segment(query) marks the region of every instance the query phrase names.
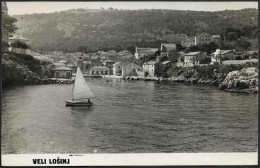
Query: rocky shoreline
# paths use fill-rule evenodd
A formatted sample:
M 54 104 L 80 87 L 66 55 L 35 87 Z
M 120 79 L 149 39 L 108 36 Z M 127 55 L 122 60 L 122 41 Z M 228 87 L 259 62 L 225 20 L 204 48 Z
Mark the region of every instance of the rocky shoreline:
M 167 81 L 180 83 L 201 84 L 216 86 L 219 88 L 217 89 L 223 90 L 228 92 L 245 93 L 258 93 L 258 69 L 254 67 L 249 67 L 251 68 L 243 68 L 242 70 L 238 71 L 233 71 L 229 72 L 225 78 L 220 74 L 215 74 L 216 78 L 215 79 L 195 78 L 192 77 L 188 78 L 181 76 L 166 78 L 160 77 L 147 77 L 129 76 L 122 78 L 125 80 L 134 80 L 155 81 Z

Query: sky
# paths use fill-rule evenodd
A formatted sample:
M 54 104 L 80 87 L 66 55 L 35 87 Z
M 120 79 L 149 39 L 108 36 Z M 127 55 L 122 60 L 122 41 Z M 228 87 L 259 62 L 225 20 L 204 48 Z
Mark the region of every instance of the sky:
M 122 2 L 117 2 L 113 1 L 107 2 L 53 2 L 41 2 L 7 2 L 8 9 L 8 13 L 11 15 L 29 14 L 36 13 L 46 13 L 57 12 L 66 10 L 71 9 L 85 8 L 100 9 L 101 7 L 106 8 L 113 7 L 111 8 L 124 9 L 134 10 L 143 9 L 162 9 L 183 10 L 207 11 L 219 11 L 228 9 L 229 10 L 234 10 L 248 8 L 258 8 L 258 2 L 171 2 L 167 1 L 161 2 L 157 1 L 151 2 Z

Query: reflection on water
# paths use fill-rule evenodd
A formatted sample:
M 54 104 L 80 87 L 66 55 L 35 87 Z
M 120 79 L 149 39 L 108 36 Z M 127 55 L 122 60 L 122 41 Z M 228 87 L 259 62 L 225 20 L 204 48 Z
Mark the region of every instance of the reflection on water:
M 250 152 L 257 151 L 257 106 L 257 95 L 239 94 L 220 91 L 213 87 L 198 85 L 189 85 L 164 82 L 142 81 L 126 81 L 119 79 L 109 79 L 93 78 L 85 78 L 96 97 L 90 100 L 95 104 L 90 107 L 65 107 L 65 100 L 71 99 L 72 85 L 52 85 L 18 86 L 4 90 L 2 104 L 2 153 L 92 153 L 125 152 L 129 153 L 138 152 Z

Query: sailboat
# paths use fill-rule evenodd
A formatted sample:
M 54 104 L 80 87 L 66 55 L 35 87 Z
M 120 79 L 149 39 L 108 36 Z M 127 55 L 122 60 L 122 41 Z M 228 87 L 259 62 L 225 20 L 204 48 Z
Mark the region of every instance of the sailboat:
M 90 98 L 94 97 L 94 95 L 87 84 L 79 67 L 77 67 L 77 70 L 75 80 L 72 91 L 72 100 L 66 100 L 66 106 L 92 106 L 93 104 L 94 103 L 90 102 Z

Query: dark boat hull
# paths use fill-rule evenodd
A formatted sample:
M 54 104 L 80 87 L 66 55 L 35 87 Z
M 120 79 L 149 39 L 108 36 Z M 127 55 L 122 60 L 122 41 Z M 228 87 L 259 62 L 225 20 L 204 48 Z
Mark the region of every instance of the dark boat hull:
M 91 106 L 94 104 L 92 102 L 88 102 L 76 101 L 68 101 L 67 99 L 66 104 L 66 106 Z

